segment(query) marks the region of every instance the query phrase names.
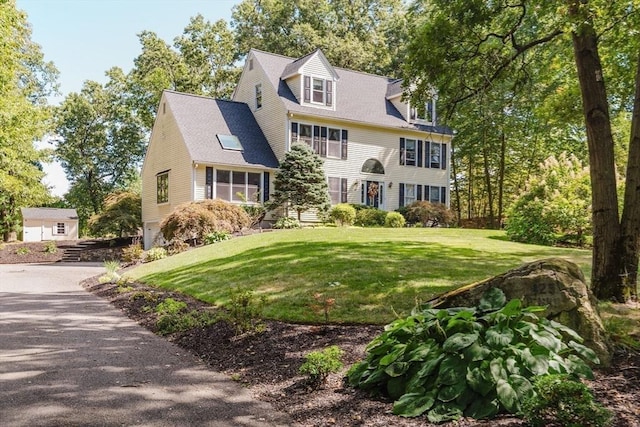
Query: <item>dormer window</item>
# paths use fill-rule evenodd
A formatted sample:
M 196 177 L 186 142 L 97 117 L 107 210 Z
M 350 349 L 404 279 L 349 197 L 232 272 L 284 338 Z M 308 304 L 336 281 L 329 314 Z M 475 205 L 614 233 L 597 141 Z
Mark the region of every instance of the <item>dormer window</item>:
M 428 101 L 415 107 L 410 107 L 409 112 L 409 120 L 414 122 L 421 123 L 428 123 L 434 125 L 436 124 L 435 99 L 429 99 Z
M 333 81 L 331 80 L 308 76 L 304 76 L 304 102 L 329 106 L 332 106 L 333 94 Z

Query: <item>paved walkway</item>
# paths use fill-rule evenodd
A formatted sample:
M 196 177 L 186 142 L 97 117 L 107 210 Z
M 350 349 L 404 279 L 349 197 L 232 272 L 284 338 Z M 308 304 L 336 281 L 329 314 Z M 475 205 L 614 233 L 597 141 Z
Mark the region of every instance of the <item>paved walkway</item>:
M 255 401 L 247 391 L 223 375 L 210 370 L 197 358 L 139 326 L 105 301 L 82 289 L 78 284 L 80 280 L 104 272 L 104 268 L 97 264 L 74 263 L 41 265 L 0 265 L 0 426 L 184 426 L 257 427 L 290 425 L 287 416 L 274 412 L 270 405 Z

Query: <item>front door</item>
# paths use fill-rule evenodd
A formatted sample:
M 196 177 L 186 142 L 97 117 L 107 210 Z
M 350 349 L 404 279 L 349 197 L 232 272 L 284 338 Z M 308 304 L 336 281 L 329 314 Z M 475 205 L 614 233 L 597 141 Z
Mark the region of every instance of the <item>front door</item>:
M 379 181 L 370 181 L 366 180 L 362 186 L 361 190 L 363 202 L 366 206 L 370 206 L 382 209 L 383 203 L 383 193 L 384 183 Z

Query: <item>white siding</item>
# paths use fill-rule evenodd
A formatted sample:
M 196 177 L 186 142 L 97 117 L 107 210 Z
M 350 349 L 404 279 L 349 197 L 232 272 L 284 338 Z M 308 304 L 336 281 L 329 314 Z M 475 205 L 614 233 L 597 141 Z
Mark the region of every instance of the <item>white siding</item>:
M 302 101 L 302 78 L 300 75 L 296 75 L 286 80 L 286 82 L 288 86 L 300 104 Z
M 78 240 L 78 220 L 23 220 L 23 241 L 28 242 L 33 242 L 53 240 L 57 241 L 70 240 Z M 65 234 L 57 234 L 57 227 L 58 223 L 65 223 Z
M 326 79 L 333 79 L 333 76 L 331 72 L 320 58 L 318 55 L 314 55 L 306 62 L 302 68 L 302 75 L 311 75 L 315 77 L 320 77 Z
M 397 97 L 390 100 L 391 102 L 400 113 L 403 117 L 405 120 L 409 121 L 409 106 L 407 103 L 403 102 L 401 97 Z

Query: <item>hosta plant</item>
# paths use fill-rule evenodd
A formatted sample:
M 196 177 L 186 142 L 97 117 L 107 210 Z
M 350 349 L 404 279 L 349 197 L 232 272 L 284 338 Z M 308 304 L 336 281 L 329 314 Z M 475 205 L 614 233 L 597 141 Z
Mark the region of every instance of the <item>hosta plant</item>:
M 533 378 L 539 375 L 558 374 L 592 377 L 592 372 L 586 362 L 599 363 L 595 353 L 583 345 L 581 337 L 574 331 L 556 322 L 539 317 L 534 313 L 542 311 L 543 307 L 524 307 L 518 298 L 507 302 L 503 292 L 496 288 L 486 292 L 477 307 L 437 309 L 427 307 L 414 310 L 411 316 L 397 320 L 386 327 L 384 332 L 368 345 L 366 359 L 352 366 L 347 375 L 351 385 L 376 393 L 385 394 L 394 400 L 393 413 L 410 418 L 425 414 L 431 422 L 441 422 L 465 416 L 479 419 L 490 418 L 501 412 L 519 413 L 523 402 L 534 395 Z

